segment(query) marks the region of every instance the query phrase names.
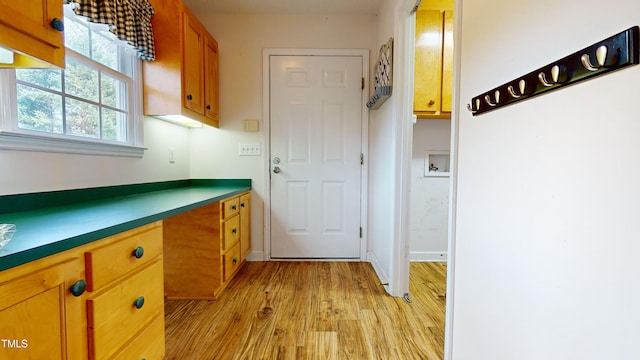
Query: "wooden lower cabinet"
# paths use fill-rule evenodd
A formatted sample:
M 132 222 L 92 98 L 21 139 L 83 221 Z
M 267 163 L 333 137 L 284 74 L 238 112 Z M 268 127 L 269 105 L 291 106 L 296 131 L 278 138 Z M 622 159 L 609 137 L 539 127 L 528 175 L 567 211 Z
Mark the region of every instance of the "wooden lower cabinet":
M 26 264 L 0 272 L 0 359 L 142 359 L 164 359 L 164 304 L 162 248 L 162 221 L 144 226 Z
M 86 346 L 86 321 L 84 315 L 84 301 L 83 294 L 76 296 L 71 293 L 70 288 L 75 282 L 83 280 L 83 264 L 81 258 L 64 259 L 56 257 L 53 264 L 49 261 L 39 261 L 1 272 L 0 279 L 0 359 L 85 359 L 87 351 Z
M 250 193 L 246 192 L 169 218 L 164 220 L 164 266 L 165 294 L 168 299 L 198 299 L 209 300 L 217 298 L 243 264 L 250 249 L 249 228 L 246 223 L 250 216 Z
M 249 191 L 239 197 L 240 205 L 239 215 L 240 217 L 240 244 L 241 258 L 246 259 L 249 254 L 251 250 L 251 218 L 250 214 L 251 210 L 251 195 Z

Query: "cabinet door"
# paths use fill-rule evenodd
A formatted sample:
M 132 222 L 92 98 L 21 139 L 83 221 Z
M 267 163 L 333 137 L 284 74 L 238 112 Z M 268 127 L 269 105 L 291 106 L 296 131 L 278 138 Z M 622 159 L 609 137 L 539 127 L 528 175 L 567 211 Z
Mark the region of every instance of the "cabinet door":
M 415 58 L 414 104 L 414 111 L 419 112 L 436 112 L 441 109 L 442 59 L 443 31 L 443 16 L 441 12 L 437 10 L 421 10 L 416 13 L 416 35 Z
M 55 29 L 51 24 L 54 19 L 63 20 L 62 0 L 38 0 L 28 1 L 0 0 L 0 44 L 7 48 L 21 52 L 45 61 L 50 64 L 60 67 L 64 67 L 64 41 L 63 32 Z M 26 63 L 21 65 L 28 66 L 31 64 Z M 19 61 L 17 56 L 16 61 Z
M 251 237 L 250 214 L 250 193 L 240 195 L 240 232 L 241 254 L 241 259 L 245 260 L 251 249 Z
M 70 261 L 51 266 L 5 282 L 0 283 L 0 288 L 3 294 L 0 298 L 0 331 L 3 341 L 0 351 L 0 359 L 79 359 L 86 358 L 86 326 L 82 296 L 78 297 L 73 296 L 68 288 L 79 279 L 82 272 L 82 263 L 78 258 Z
M 219 115 L 219 75 L 218 46 L 216 41 L 210 36 L 206 36 L 205 57 L 205 115 L 207 118 L 213 120 L 208 124 L 210 125 L 218 127 Z
M 443 46 L 442 80 L 442 112 L 451 112 L 452 108 L 451 99 L 452 99 L 453 71 L 453 50 L 454 46 L 453 25 L 453 11 L 444 11 L 444 23 Z
M 183 64 L 184 68 L 183 103 L 185 108 L 192 110 L 200 114 L 204 114 L 204 34 L 204 30 L 198 21 L 185 10 L 184 17 L 184 41 Z

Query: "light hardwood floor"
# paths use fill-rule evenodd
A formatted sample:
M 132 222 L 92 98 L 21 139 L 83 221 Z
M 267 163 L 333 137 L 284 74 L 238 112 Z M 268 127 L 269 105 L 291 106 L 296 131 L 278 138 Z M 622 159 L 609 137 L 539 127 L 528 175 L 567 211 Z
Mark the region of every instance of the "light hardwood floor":
M 186 360 L 195 359 L 350 359 L 429 359 L 438 360 L 443 358 L 446 265 L 442 263 L 411 263 L 410 302 L 387 295 L 369 263 L 327 262 L 249 262 L 243 267 L 217 301 L 166 301 L 166 359 Z

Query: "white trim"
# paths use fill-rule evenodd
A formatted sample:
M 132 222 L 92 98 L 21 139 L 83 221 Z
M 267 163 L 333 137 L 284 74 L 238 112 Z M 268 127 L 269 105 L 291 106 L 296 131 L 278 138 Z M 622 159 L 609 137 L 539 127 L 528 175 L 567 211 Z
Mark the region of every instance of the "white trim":
M 251 262 L 260 262 L 265 260 L 264 253 L 264 251 L 253 251 L 249 253 L 246 259 L 246 261 Z
M 25 151 L 55 153 L 124 157 L 131 157 L 142 158 L 146 148 L 120 144 L 105 143 L 96 141 L 89 141 L 72 139 L 68 136 L 64 137 L 58 137 L 42 135 L 37 135 L 7 131 L 0 131 L 0 149 L 7 150 Z
M 271 197 L 270 164 L 271 159 L 270 146 L 270 70 L 270 56 L 277 53 L 263 48 L 263 94 L 262 98 L 263 108 L 263 126 L 265 134 L 264 145 L 264 154 L 263 158 L 264 164 L 263 170 L 265 174 L 265 192 L 263 218 L 264 223 L 263 244 L 264 253 L 263 254 L 263 260 L 267 261 L 271 260 L 270 253 L 271 253 L 270 222 Z
M 387 292 L 389 292 L 389 278 L 388 274 L 384 270 L 384 268 L 373 252 L 369 252 L 367 255 L 367 261 L 370 262 L 373 268 L 381 283 Z
M 297 49 L 275 48 L 264 48 L 263 53 L 263 117 L 264 129 L 266 136 L 264 148 L 264 155 L 265 183 L 266 195 L 264 201 L 264 249 L 263 258 L 266 262 L 271 260 L 271 242 L 270 213 L 271 209 L 270 148 L 270 60 L 270 56 L 362 56 L 362 75 L 365 80 L 365 87 L 362 92 L 361 111 L 362 116 L 361 123 L 361 151 L 364 155 L 364 162 L 361 172 L 361 225 L 363 229 L 360 250 L 360 261 L 367 261 L 367 228 L 368 186 L 368 110 L 365 105 L 368 99 L 369 79 L 369 49 Z M 334 260 L 339 261 L 339 259 L 330 259 Z
M 388 291 L 390 295 L 401 297 L 409 292 L 409 261 L 410 207 L 411 173 L 412 169 L 413 117 L 414 44 L 415 34 L 415 15 L 412 11 L 415 6 L 415 0 L 404 0 L 395 8 L 396 38 L 394 46 L 394 62 L 398 71 L 394 70 L 395 98 L 394 102 L 398 115 L 395 144 L 396 160 L 395 174 L 398 174 L 394 192 L 394 208 L 399 209 L 395 214 L 393 232 L 396 236 L 393 240 L 391 266 Z
M 412 262 L 447 262 L 448 252 L 410 252 L 409 261 Z
M 453 306 L 455 294 L 455 241 L 457 182 L 458 117 L 460 84 L 460 48 L 462 25 L 462 0 L 454 0 L 455 4 L 454 15 L 454 54 L 453 75 L 450 160 L 450 186 L 447 263 L 447 287 L 444 345 L 444 360 L 449 360 L 453 358 L 453 346 L 452 342 L 454 310 Z M 397 53 L 413 54 L 413 35 L 408 35 L 411 31 L 415 31 L 415 16 L 409 15 L 407 11 L 412 4 L 414 0 L 404 0 L 398 7 L 397 15 L 399 33 L 404 34 L 404 39 L 399 35 L 396 44 Z M 402 257 L 402 249 L 406 248 L 407 239 L 399 235 L 395 240 L 394 255 L 393 260 L 395 265 L 391 269 L 399 271 L 391 279 L 391 292 L 393 296 L 399 289 L 408 284 L 408 272 L 409 264 L 408 257 Z M 401 60 L 399 57 L 395 64 L 401 64 L 406 69 L 410 69 L 411 75 L 406 79 L 402 79 L 397 83 L 404 83 L 407 87 L 412 86 L 408 93 L 402 93 L 402 100 L 399 105 L 401 115 L 406 111 L 407 107 L 412 108 L 413 94 L 413 57 L 409 56 Z M 398 158 L 400 165 L 399 173 L 410 176 L 411 166 L 403 157 L 406 147 L 399 149 Z M 396 204 L 409 196 L 409 189 L 398 186 L 396 196 Z M 396 220 L 402 222 L 401 228 L 408 234 L 409 222 L 401 215 Z M 413 126 L 401 121 L 403 134 L 411 134 Z M 401 207 L 401 213 L 407 215 L 409 210 L 405 207 Z M 413 22 L 413 29 L 407 26 L 409 22 Z M 398 75 L 406 76 L 406 72 Z M 406 273 L 400 270 L 403 269 L 407 269 Z M 407 156 L 411 157 L 410 151 Z
M 457 208 L 458 158 L 459 136 L 459 118 L 458 114 L 460 107 L 460 101 L 459 97 L 460 91 L 461 55 L 460 48 L 462 36 L 462 16 L 463 0 L 454 0 L 455 4 L 454 9 L 454 53 L 452 98 L 451 135 L 450 158 L 450 180 L 449 221 L 448 252 L 447 265 L 447 292 L 445 309 L 444 360 L 451 360 L 453 357 L 453 330 L 455 286 L 455 268 L 456 236 Z

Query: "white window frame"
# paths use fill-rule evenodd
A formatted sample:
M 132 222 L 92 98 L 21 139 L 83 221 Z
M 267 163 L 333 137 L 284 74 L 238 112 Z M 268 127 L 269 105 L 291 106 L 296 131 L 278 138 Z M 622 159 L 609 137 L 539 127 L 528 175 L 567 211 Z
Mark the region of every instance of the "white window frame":
M 127 143 L 94 138 L 88 138 L 72 135 L 51 133 L 19 128 L 17 114 L 17 102 L 16 75 L 14 69 L 0 69 L 0 149 L 6 150 L 29 151 L 89 155 L 131 157 L 141 158 L 144 154 L 143 137 L 142 88 L 142 79 L 141 60 L 135 59 L 131 86 L 130 91 L 128 108 L 131 115 L 131 120 L 127 127 Z M 85 58 L 72 50 L 66 49 L 67 56 L 74 58 Z M 100 69 L 108 73 L 109 71 Z

